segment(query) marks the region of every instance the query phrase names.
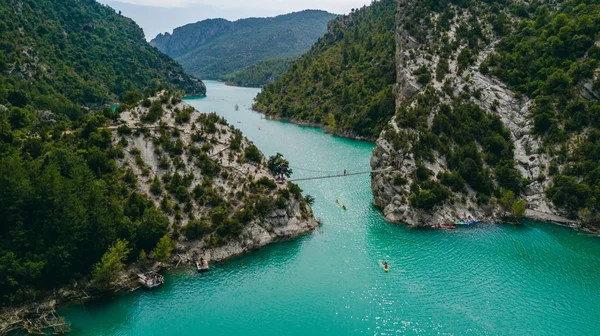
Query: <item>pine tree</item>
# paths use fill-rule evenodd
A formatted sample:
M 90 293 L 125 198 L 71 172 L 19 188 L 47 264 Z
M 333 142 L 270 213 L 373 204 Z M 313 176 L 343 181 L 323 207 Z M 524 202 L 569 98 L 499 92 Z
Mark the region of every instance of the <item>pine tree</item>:
M 108 250 L 102 257 L 100 261 L 95 266 L 92 274 L 94 280 L 99 286 L 104 287 L 110 284 L 110 282 L 114 281 L 118 275 L 124 268 L 124 262 L 131 251 L 128 247 L 128 241 L 118 239 Z
M 170 258 L 171 254 L 175 247 L 175 243 L 171 240 L 167 233 L 160 239 L 153 252 L 154 254 L 154 258 L 159 261 L 166 261 Z

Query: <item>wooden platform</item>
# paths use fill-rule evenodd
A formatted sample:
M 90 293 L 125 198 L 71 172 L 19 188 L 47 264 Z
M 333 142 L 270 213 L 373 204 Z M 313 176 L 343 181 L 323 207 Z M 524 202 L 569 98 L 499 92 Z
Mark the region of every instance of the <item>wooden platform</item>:
M 155 272 L 151 271 L 152 272 L 147 272 L 142 274 L 138 274 L 138 280 L 141 285 L 149 289 L 157 287 L 163 284 L 164 282 L 164 277 L 161 275 Z

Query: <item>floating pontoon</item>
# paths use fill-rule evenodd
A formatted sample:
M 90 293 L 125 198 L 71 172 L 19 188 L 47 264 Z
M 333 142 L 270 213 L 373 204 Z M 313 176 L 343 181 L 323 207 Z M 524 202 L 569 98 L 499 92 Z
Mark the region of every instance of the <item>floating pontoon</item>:
M 138 280 L 141 285 L 149 289 L 157 287 L 163 284 L 164 282 L 164 277 L 161 275 L 153 271 L 149 272 L 147 272 L 142 274 L 138 274 Z

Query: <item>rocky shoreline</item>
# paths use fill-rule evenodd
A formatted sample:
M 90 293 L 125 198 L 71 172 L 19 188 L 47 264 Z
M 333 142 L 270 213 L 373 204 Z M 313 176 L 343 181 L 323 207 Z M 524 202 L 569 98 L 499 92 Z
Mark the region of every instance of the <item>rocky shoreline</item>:
M 107 290 L 101 291 L 95 288 L 89 278 L 75 281 L 71 285 L 58 288 L 46 293 L 44 298 L 30 304 L 17 307 L 2 308 L 0 312 L 0 335 L 6 335 L 13 331 L 26 329 L 26 320 L 34 320 L 46 314 L 55 313 L 57 308 L 73 304 L 82 304 L 89 301 L 125 294 L 138 289 L 137 275 L 144 270 L 158 271 L 172 269 L 195 268 L 195 259 L 201 256 L 213 263 L 219 263 L 246 253 L 252 252 L 271 244 L 295 239 L 313 232 L 319 225 L 312 215 L 305 219 L 297 217 L 300 210 L 300 201 L 292 200 L 285 209 L 279 209 L 270 214 L 264 220 L 255 220 L 246 227 L 237 239 L 233 240 L 222 246 L 206 248 L 204 241 L 177 241 L 177 247 L 168 263 L 155 263 L 150 267 L 143 267 L 137 264 L 131 264 Z
M 317 228 L 319 224 L 312 218 L 308 220 L 301 220 L 293 219 L 283 225 L 276 225 L 288 219 L 290 214 L 297 210 L 298 202 L 290 205 L 286 210 L 273 213 L 265 223 L 256 222 L 246 227 L 240 238 L 220 247 L 204 249 L 201 241 L 179 242 L 169 263 L 156 263 L 150 267 L 146 268 L 136 264 L 129 265 L 107 291 L 97 291 L 89 279 L 83 279 L 75 282 L 71 285 L 58 288 L 46 293 L 44 298 L 29 304 L 16 307 L 7 307 L 0 309 L 0 335 L 4 336 L 18 330 L 28 330 L 28 321 L 34 321 L 48 315 L 55 315 L 58 321 L 62 318 L 55 312 L 58 308 L 126 294 L 140 288 L 137 282 L 137 274 L 145 270 L 161 271 L 175 269 L 195 269 L 194 259 L 198 255 L 202 255 L 213 263 L 220 263 L 243 254 L 249 253 L 274 243 L 293 240 L 301 236 L 309 234 Z M 68 328 L 68 321 L 62 323 L 54 327 Z M 46 325 L 43 330 L 51 330 L 55 328 L 50 325 Z
M 437 58 L 424 47 L 443 43 L 433 35 L 426 35 L 424 41 L 419 42 L 402 24 L 407 21 L 414 3 L 398 1 L 396 36 L 396 62 L 397 84 L 394 90 L 396 98 L 396 109 L 406 108 L 407 104 L 411 107 L 417 104 L 413 98 L 417 95 L 433 91 L 437 92 L 452 91 L 451 95 L 439 94 L 438 102 L 450 105 L 454 98 L 462 94 L 468 95 L 469 101 L 488 113 L 497 116 L 510 134 L 510 139 L 514 147 L 514 167 L 528 183 L 520 196 L 527 206 L 522 217 L 533 220 L 557 223 L 597 235 L 597 229 L 588 227 L 579 219 L 568 218 L 566 210 L 557 208 L 546 196 L 545 192 L 553 183 L 549 169 L 551 157 L 539 149 L 543 146 L 539 137 L 533 135 L 533 120 L 530 110 L 532 103 L 529 98 L 514 93 L 509 87 L 490 75 L 480 71 L 480 66 L 494 50 L 498 40 L 493 39 L 473 58 L 473 63 L 461 71 L 455 59 L 461 50 L 456 50 L 451 57 L 447 73 L 444 78 L 431 78 L 431 83 L 424 85 L 415 75 L 418 69 L 425 69 L 430 73 L 436 73 Z M 377 141 L 371 161 L 372 170 L 394 167 L 393 171 L 374 175 L 371 184 L 375 204 L 381 208 L 386 220 L 397 223 L 405 223 L 411 226 L 430 226 L 440 223 L 454 223 L 464 213 L 473 217 L 494 222 L 511 217 L 510 212 L 495 199 L 489 202 L 476 202 L 477 192 L 467 185 L 464 192 L 455 192 L 444 202 L 426 210 L 411 206 L 408 198 L 413 193 L 411 185 L 418 182 L 416 175 L 419 167 L 431 173 L 432 180 L 437 181 L 441 173 L 449 173 L 447 158 L 435 151 L 429 160 L 419 160 L 416 146 L 422 133 L 414 128 L 403 126 L 403 120 L 397 115 L 388 124 Z M 447 43 L 451 43 L 457 38 L 454 33 L 462 25 L 469 26 L 465 16 L 458 17 L 451 25 Z M 408 139 L 406 148 L 397 148 L 393 141 L 398 138 Z M 438 110 L 434 107 L 426 119 L 430 128 Z M 492 31 L 490 27 L 484 27 L 488 32 Z

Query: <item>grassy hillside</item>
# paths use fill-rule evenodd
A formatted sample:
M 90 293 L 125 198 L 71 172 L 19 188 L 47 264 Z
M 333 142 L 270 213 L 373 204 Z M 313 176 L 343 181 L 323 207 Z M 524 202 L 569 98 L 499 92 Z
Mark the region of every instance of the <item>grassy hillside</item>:
M 220 79 L 231 85 L 246 87 L 260 87 L 273 82 L 283 75 L 289 68 L 291 64 L 296 58 L 292 57 L 290 58 L 275 58 L 263 60 L 251 65 L 246 68 L 221 77 Z
M 142 30 L 130 19 L 120 16 L 110 8 L 103 6 L 92 0 L 71 0 L 61 1 L 39 0 L 7 0 L 0 3 L 0 103 L 21 107 L 28 105 L 62 114 L 74 119 L 84 113 L 80 105 L 94 107 L 117 101 L 122 98 L 127 91 L 160 85 L 184 90 L 191 94 L 205 94 L 205 87 L 201 82 L 185 74 L 179 65 L 146 43 Z
M 323 124 L 337 132 L 349 132 L 372 139 L 376 138 L 395 111 L 392 89 L 396 79 L 395 63 L 394 59 L 395 49 L 394 34 L 396 5 L 394 0 L 382 0 L 331 22 L 328 33 L 315 44 L 312 49 L 292 64 L 289 70 L 275 82 L 266 86 L 256 99 L 254 108 L 269 115 Z
M 188 73 L 203 79 L 219 79 L 220 77 L 245 68 L 261 60 L 272 58 L 299 56 L 311 47 L 314 42 L 326 32 L 328 22 L 337 16 L 323 11 L 308 10 L 270 18 L 254 18 L 244 19 L 233 22 L 220 19 L 203 21 L 178 28 L 171 34 L 158 35 L 151 43 L 160 50 L 173 57 L 179 62 Z

